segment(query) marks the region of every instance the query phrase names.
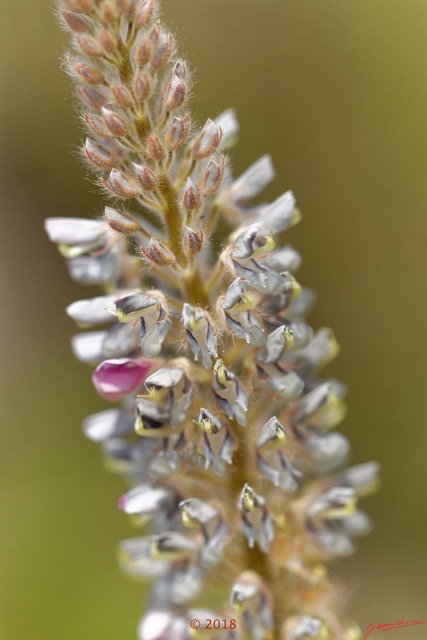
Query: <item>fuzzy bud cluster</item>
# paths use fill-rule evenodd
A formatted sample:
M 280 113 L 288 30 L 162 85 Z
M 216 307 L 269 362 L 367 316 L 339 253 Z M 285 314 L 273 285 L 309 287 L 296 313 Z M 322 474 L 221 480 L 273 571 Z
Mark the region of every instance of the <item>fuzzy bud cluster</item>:
M 154 581 L 150 603 L 137 631 L 139 640 L 188 640 L 196 636 L 189 623 L 193 618 L 234 620 L 234 625 L 220 631 L 223 640 L 359 640 L 361 631 L 342 611 L 336 597 L 336 586 L 326 573 L 326 562 L 354 551 L 354 539 L 370 530 L 370 518 L 357 508 L 357 500 L 376 487 L 377 465 L 371 462 L 346 469 L 350 446 L 345 436 L 334 430 L 345 415 L 345 386 L 335 379 L 318 375 L 340 350 L 330 329 L 313 330 L 306 321 L 315 295 L 298 283 L 295 274 L 301 260 L 297 252 L 283 241 L 283 233 L 301 219 L 292 193 L 288 191 L 270 204 L 255 205 L 253 201 L 275 177 L 271 159 L 266 155 L 235 179 L 225 157 L 238 135 L 238 124 L 232 109 L 196 128 L 187 108 L 192 79 L 187 64 L 177 56 L 174 36 L 159 22 L 159 0 L 59 0 L 60 17 L 72 40 L 72 51 L 65 59 L 82 105 L 82 120 L 88 130 L 83 152 L 107 198 L 104 216 L 98 220 L 53 218 L 46 220 L 46 231 L 64 257 L 71 277 L 82 284 L 101 286 L 100 295 L 72 303 L 66 310 L 81 330 L 71 339 L 75 357 L 91 367 L 94 389 L 113 406 L 84 420 L 86 437 L 100 444 L 110 470 L 122 473 L 131 489 L 119 499 L 119 507 L 141 530 L 139 535 L 119 543 L 119 564 L 129 576 Z M 211 588 L 218 610 L 193 609 L 208 601 Z M 202 628 L 199 637 L 214 638 L 218 633 Z

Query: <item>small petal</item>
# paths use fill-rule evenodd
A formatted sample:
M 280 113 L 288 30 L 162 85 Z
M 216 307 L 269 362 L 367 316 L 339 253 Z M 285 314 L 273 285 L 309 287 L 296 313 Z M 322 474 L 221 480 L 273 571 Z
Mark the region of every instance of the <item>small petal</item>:
M 94 372 L 92 377 L 95 388 L 101 397 L 111 402 L 116 402 L 122 399 L 127 395 L 139 389 L 143 383 L 150 369 L 150 364 L 146 362 L 140 362 L 123 358 L 122 359 L 108 360 L 100 364 Z
M 62 243 L 68 245 L 91 244 L 100 240 L 105 233 L 106 227 L 102 221 L 77 218 L 49 218 L 45 220 L 45 229 L 51 241 L 55 243 Z
M 248 200 L 260 194 L 262 190 L 269 185 L 275 177 L 275 173 L 272 161 L 271 156 L 265 155 L 255 163 L 233 183 L 230 193 L 233 200 L 242 201 Z
M 133 418 L 122 411 L 118 409 L 110 409 L 90 416 L 83 421 L 83 430 L 86 437 L 95 442 L 102 442 L 110 438 L 117 438 L 133 434 L 134 422 Z
M 115 301 L 116 296 L 110 295 L 108 296 L 101 296 L 89 299 L 80 300 L 70 304 L 66 309 L 67 315 L 80 325 L 85 326 L 96 326 L 114 321 Z

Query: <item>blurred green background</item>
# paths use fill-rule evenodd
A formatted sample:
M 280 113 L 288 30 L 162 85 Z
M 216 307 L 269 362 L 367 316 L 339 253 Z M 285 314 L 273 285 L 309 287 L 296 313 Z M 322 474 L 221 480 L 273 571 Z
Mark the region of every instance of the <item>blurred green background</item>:
M 319 301 L 312 317 L 314 326 L 332 325 L 344 350 L 332 370 L 349 384 L 350 413 L 341 429 L 352 439 L 355 463 L 377 458 L 382 464 L 383 490 L 364 504 L 377 523 L 374 532 L 360 544 L 358 555 L 336 565 L 353 593 L 349 610 L 363 628 L 370 622 L 390 622 L 403 616 L 427 620 L 426 550 L 427 528 L 426 473 L 427 350 L 426 245 L 427 233 L 427 3 L 420 0 L 164 0 L 164 11 L 197 73 L 194 107 L 203 119 L 233 105 L 238 111 L 243 132 L 233 160 L 237 174 L 266 151 L 274 156 L 278 177 L 270 196 L 292 187 L 304 214 L 303 223 L 288 236 L 305 258 L 299 279 L 318 290 Z M 71 87 L 58 65 L 64 45 L 47 0 L 1 0 L 0 101 L 1 286 L 2 326 L 0 339 L 1 419 L 0 639 L 10 640 L 132 640 L 143 602 L 143 589 L 123 579 L 115 566 L 114 547 L 118 540 L 134 533 L 114 506 L 123 484 L 103 470 L 98 449 L 80 435 L 81 418 L 104 407 L 91 388 L 89 369 L 75 362 L 68 346 L 74 328 L 63 307 L 86 293 L 70 282 L 61 259 L 45 237 L 41 223 L 46 216 L 90 215 L 101 210 L 101 200 L 73 153 L 81 138 Z M 427 626 L 395 631 L 401 640 L 426 640 Z

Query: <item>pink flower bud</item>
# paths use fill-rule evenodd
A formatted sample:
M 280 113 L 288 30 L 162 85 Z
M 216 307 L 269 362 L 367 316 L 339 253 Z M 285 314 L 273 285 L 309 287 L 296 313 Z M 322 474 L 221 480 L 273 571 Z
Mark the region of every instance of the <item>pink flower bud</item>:
M 155 52 L 151 62 L 152 67 L 157 70 L 163 68 L 169 60 L 172 53 L 173 49 L 174 42 L 173 37 L 170 33 L 160 32 L 158 38 L 157 49 L 156 47 Z
M 61 14 L 66 23 L 71 30 L 77 33 L 85 33 L 90 30 L 90 26 L 86 20 L 82 17 L 74 13 L 62 12 Z
M 167 247 L 155 238 L 151 238 L 148 247 L 144 247 L 140 246 L 139 249 L 142 254 L 149 262 L 153 263 L 158 266 L 166 266 L 175 263 L 175 257 L 169 248 Z
M 194 211 L 199 207 L 200 203 L 200 193 L 198 187 L 194 184 L 190 178 L 188 178 L 185 187 L 182 200 L 182 207 L 188 212 Z
M 119 16 L 122 16 L 128 8 L 129 6 L 129 0 L 111 0 L 111 1 L 117 12 Z
M 98 34 L 99 40 L 105 52 L 109 53 L 113 53 L 117 50 L 118 46 L 118 42 L 115 36 L 111 32 L 106 29 L 102 29 Z
M 122 173 L 115 169 L 113 169 L 110 174 L 108 180 L 109 185 L 113 193 L 120 197 L 124 199 L 132 198 L 140 194 L 140 188 L 132 181 L 126 176 Z
M 134 105 L 134 101 L 133 97 L 131 93 L 125 85 L 121 84 L 116 84 L 111 86 L 111 91 L 114 98 L 118 106 L 124 108 L 132 108 Z
M 91 130 L 97 135 L 103 138 L 110 138 L 114 137 L 110 130 L 107 126 L 105 120 L 101 117 L 94 114 L 85 114 L 84 118 L 85 118 L 86 123 Z
M 102 106 L 106 104 L 107 99 L 104 93 L 98 88 L 95 89 L 93 86 L 89 86 L 85 85 L 76 89 L 77 93 L 83 102 L 92 108 L 96 110 L 100 110 Z
M 122 116 L 115 112 L 106 108 L 102 108 L 102 112 L 106 124 L 111 133 L 118 137 L 126 134 L 128 130 L 128 125 L 126 121 Z
M 89 84 L 95 85 L 103 82 L 104 78 L 103 74 L 99 71 L 85 64 L 81 63 L 77 63 L 73 65 L 73 71 L 78 75 L 80 79 Z
M 166 154 L 165 148 L 164 148 L 160 139 L 157 135 L 153 135 L 149 137 L 147 147 L 148 153 L 150 157 L 156 160 L 162 160 L 165 158 Z
M 196 159 L 201 159 L 207 157 L 216 151 L 221 141 L 222 135 L 221 129 L 209 118 L 196 140 L 195 140 L 193 152 Z
M 171 125 L 167 134 L 167 138 L 166 140 L 168 148 L 172 151 L 176 150 L 181 147 L 184 143 L 187 137 L 189 131 L 190 125 L 190 119 L 187 115 L 183 117 L 174 117 Z
M 100 43 L 92 36 L 88 34 L 82 34 L 77 37 L 77 43 L 84 53 L 91 57 L 103 57 L 104 53 L 103 49 Z
M 145 191 L 152 191 L 157 187 L 158 183 L 158 179 L 156 175 L 152 170 L 147 167 L 143 166 L 133 163 L 133 167 L 140 184 Z
M 132 234 L 140 230 L 140 225 L 137 219 L 133 216 L 131 214 L 108 207 L 106 207 L 105 210 L 104 217 L 111 229 L 119 233 L 126 234 Z
M 202 250 L 204 242 L 204 233 L 201 229 L 197 231 L 188 227 L 185 227 L 184 232 L 184 237 L 183 244 L 184 250 L 187 255 L 192 256 L 197 255 Z
M 164 107 L 166 111 L 171 111 L 176 109 L 180 107 L 183 103 L 185 99 L 187 90 L 184 82 L 177 76 L 173 75 L 168 85 L 165 96 Z
M 100 12 L 102 21 L 107 24 L 112 24 L 117 21 L 120 16 L 116 8 L 113 3 L 108 1 L 109 0 L 104 0 L 100 7 Z
M 153 18 L 155 6 L 154 0 L 142 0 L 137 7 L 135 11 L 134 23 L 136 28 L 142 28 L 147 26 Z
M 97 169 L 109 170 L 118 164 L 118 161 L 116 157 L 98 144 L 93 141 L 87 137 L 84 149 L 87 158 L 92 165 Z
M 90 12 L 94 7 L 93 0 L 62 0 L 66 8 L 75 13 L 81 13 Z
M 204 195 L 210 195 L 214 193 L 218 188 L 221 182 L 223 176 L 225 163 L 223 156 L 219 164 L 211 157 L 201 181 L 201 190 Z
M 124 358 L 118 359 L 106 360 L 99 365 L 92 374 L 92 378 L 95 389 L 102 398 L 110 402 L 117 402 L 123 399 L 127 395 L 135 391 L 140 388 L 147 376 L 151 368 L 150 362 L 146 361 L 141 362 Z
M 140 73 L 136 75 L 134 82 L 134 93 L 136 98 L 138 102 L 142 103 L 147 100 L 150 95 L 151 91 L 151 80 L 148 74 L 144 73 Z
M 151 60 L 152 50 L 150 42 L 148 38 L 141 38 L 137 43 L 134 49 L 133 54 L 133 58 L 136 64 L 140 66 L 144 66 Z

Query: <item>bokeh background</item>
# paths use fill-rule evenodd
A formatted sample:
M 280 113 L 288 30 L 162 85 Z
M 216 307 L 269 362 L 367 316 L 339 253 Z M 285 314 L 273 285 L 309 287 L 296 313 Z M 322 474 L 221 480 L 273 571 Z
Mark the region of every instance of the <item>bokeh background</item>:
M 342 346 L 342 354 L 331 370 L 349 384 L 350 411 L 342 429 L 352 439 L 355 462 L 377 458 L 382 464 L 383 489 L 364 504 L 377 523 L 372 535 L 361 543 L 356 557 L 340 562 L 336 569 L 354 591 L 349 609 L 361 626 L 407 617 L 427 620 L 426 550 L 427 528 L 426 474 L 427 464 L 427 296 L 426 292 L 427 192 L 427 3 L 419 0 L 164 0 L 164 11 L 197 73 L 194 106 L 203 119 L 233 105 L 239 111 L 242 133 L 233 161 L 237 173 L 268 151 L 274 156 L 278 177 L 270 196 L 292 187 L 304 214 L 303 223 L 288 236 L 305 258 L 299 279 L 318 290 L 319 301 L 312 317 L 314 326 L 332 325 Z M 81 138 L 71 87 L 58 65 L 64 43 L 47 0 L 1 0 L 0 75 L 1 312 L 0 583 L 0 639 L 14 640 L 132 640 L 143 602 L 144 588 L 126 581 L 115 568 L 114 547 L 119 539 L 133 534 L 129 525 L 115 507 L 122 483 L 104 471 L 97 447 L 84 440 L 79 429 L 82 417 L 104 407 L 91 388 L 89 369 L 75 362 L 68 346 L 74 327 L 62 309 L 83 292 L 69 281 L 61 259 L 45 237 L 41 223 L 46 216 L 90 215 L 101 210 L 101 200 L 73 153 Z M 427 626 L 395 631 L 401 640 L 426 640 Z

